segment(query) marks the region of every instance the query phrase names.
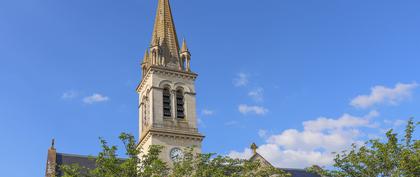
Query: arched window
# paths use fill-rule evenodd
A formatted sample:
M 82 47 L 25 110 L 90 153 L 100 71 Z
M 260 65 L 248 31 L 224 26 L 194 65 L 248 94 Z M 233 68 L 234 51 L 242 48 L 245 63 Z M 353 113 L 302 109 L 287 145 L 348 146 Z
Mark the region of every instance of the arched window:
M 186 60 L 185 56 L 181 56 L 181 60 L 180 58 L 181 62 L 180 64 L 181 66 L 181 70 L 184 71 L 186 70 L 185 66 Z
M 177 118 L 183 119 L 184 117 L 185 119 L 184 106 L 184 98 L 183 91 L 181 90 L 177 90 L 176 94 L 176 98 L 177 114 Z
M 172 113 L 171 115 L 171 96 L 169 88 L 164 88 L 163 93 L 163 113 L 164 117 L 171 117 Z

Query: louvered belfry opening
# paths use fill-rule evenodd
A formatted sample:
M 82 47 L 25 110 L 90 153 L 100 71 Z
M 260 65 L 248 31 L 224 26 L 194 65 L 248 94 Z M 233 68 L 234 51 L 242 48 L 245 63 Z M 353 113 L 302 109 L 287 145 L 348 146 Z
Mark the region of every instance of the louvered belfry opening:
M 165 117 L 169 117 L 173 116 L 171 114 L 171 99 L 170 90 L 168 88 L 164 88 L 163 93 L 163 113 Z
M 177 109 L 177 118 L 182 119 L 186 118 L 185 117 L 184 108 L 184 96 L 182 90 L 178 90 L 176 93 L 176 97 Z

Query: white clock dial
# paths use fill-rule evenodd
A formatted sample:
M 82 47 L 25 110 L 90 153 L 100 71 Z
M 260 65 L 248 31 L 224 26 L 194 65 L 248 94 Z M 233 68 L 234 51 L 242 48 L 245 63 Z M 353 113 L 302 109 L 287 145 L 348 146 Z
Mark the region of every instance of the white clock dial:
M 176 162 L 180 160 L 184 157 L 184 155 L 181 149 L 177 148 L 173 148 L 172 150 L 171 148 L 170 154 L 169 154 L 172 161 Z

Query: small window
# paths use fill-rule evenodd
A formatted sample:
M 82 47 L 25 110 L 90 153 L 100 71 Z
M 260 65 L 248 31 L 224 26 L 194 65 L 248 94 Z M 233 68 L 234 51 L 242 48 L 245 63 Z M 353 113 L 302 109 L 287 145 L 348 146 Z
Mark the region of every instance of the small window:
M 163 115 L 166 117 L 171 117 L 172 113 L 171 115 L 171 100 L 170 96 L 171 98 L 170 92 L 168 88 L 165 88 L 163 91 Z
M 183 92 L 180 90 L 179 89 L 176 93 L 176 97 L 177 113 L 177 118 L 180 118 L 181 119 L 185 118 L 184 107 L 184 99 Z

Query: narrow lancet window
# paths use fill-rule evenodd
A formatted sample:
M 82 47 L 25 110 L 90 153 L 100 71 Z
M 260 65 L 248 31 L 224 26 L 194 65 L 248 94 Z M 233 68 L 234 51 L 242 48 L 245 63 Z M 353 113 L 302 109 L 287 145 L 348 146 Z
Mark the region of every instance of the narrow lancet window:
M 163 93 L 163 113 L 164 117 L 171 117 L 171 99 L 170 90 L 168 88 L 164 88 Z
M 176 93 L 177 114 L 177 118 L 181 119 L 185 118 L 184 107 L 184 96 L 182 90 L 178 90 Z

